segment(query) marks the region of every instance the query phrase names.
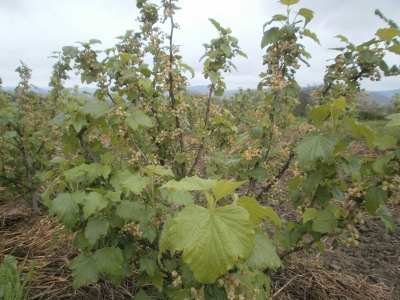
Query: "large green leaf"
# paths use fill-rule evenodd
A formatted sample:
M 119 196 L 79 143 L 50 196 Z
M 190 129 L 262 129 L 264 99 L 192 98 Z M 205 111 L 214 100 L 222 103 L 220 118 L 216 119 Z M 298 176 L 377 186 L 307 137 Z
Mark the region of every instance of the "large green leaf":
M 132 202 L 128 200 L 123 200 L 118 205 L 116 209 L 116 212 L 119 217 L 123 218 L 126 222 L 133 221 L 139 221 L 140 218 L 143 212 L 143 205 L 139 203 L 135 202 Z
M 375 172 L 379 173 L 380 174 L 384 174 L 386 171 L 388 167 L 388 162 L 390 161 L 391 157 L 391 155 L 384 155 L 376 158 L 373 163 L 372 166 Z
M 263 49 L 265 47 L 269 44 L 278 41 L 278 40 L 280 36 L 280 29 L 277 27 L 273 27 L 271 28 L 265 32 L 264 33 L 261 44 L 261 48 Z
M 315 208 L 308 208 L 304 211 L 303 216 L 303 223 L 305 223 L 316 218 L 319 213 Z
M 168 182 L 161 187 L 163 187 L 171 189 L 172 188 L 177 190 L 196 191 L 206 191 L 212 188 L 217 182 L 216 180 L 206 179 L 199 178 L 198 176 L 194 176 L 192 177 L 188 177 L 184 178 L 178 182 L 174 180 L 172 180 Z
M 248 220 L 249 215 L 245 209 L 239 206 L 231 205 L 218 208 L 212 210 L 196 205 L 192 205 L 183 209 L 172 222 L 168 234 L 172 252 L 183 251 L 182 259 L 192 271 L 197 281 L 209 284 L 214 282 L 218 277 L 234 267 L 235 262 L 240 258 L 246 259 L 253 253 L 254 245 L 254 233 L 253 224 Z
M 148 182 L 148 178 L 140 176 L 141 175 L 130 175 L 130 176 L 120 183 L 125 193 L 129 191 L 133 192 L 135 194 L 139 194 L 145 189 Z
M 395 113 L 397 114 L 392 114 L 386 117 L 386 118 L 392 120 L 384 127 L 400 126 L 400 113 Z
M 247 261 L 248 266 L 255 269 L 267 269 L 265 268 L 273 269 L 277 269 L 283 265 L 277 253 L 276 247 L 275 247 L 270 239 L 267 235 L 263 233 L 259 230 L 255 230 L 255 245 L 254 250 L 251 256 Z
M 400 54 L 400 45 L 393 45 L 391 46 L 386 49 L 396 54 Z
M 382 28 L 384 29 L 380 29 L 374 34 L 376 35 L 383 40 L 387 41 L 391 41 L 394 37 L 399 36 L 400 36 L 400 30 L 395 28 Z
M 90 244 L 94 245 L 101 236 L 107 234 L 110 222 L 105 218 L 95 218 L 91 217 L 89 219 L 85 229 L 85 236 Z
M 378 136 L 375 140 L 374 142 L 377 147 L 381 150 L 385 150 L 387 149 L 394 148 L 395 147 L 397 143 L 397 139 L 395 137 L 387 135 L 383 135 L 385 136 Z
M 144 257 L 140 258 L 140 271 L 145 271 L 148 275 L 153 276 L 154 276 L 155 272 L 158 268 L 157 264 L 156 264 L 155 260 L 149 258 L 145 258 Z
M 110 182 L 116 192 L 121 193 L 123 192 L 123 188 L 121 183 L 131 176 L 133 175 L 128 169 L 124 169 L 119 172 L 111 177 Z
M 348 121 L 351 125 L 352 130 L 355 135 L 356 139 L 357 138 L 364 136 L 367 142 L 370 151 L 372 152 L 372 149 L 373 151 L 375 145 L 375 141 L 377 137 L 377 135 L 374 130 L 368 127 L 365 123 L 361 124 L 357 123 L 354 119 L 347 119 Z
M 152 87 L 152 81 L 148 78 L 140 78 L 139 81 L 139 85 L 140 85 L 144 88 L 147 93 L 151 93 L 153 88 Z
M 121 274 L 122 269 L 123 257 L 122 252 L 120 248 L 110 247 L 107 247 L 96 250 L 94 257 L 96 260 L 96 268 L 98 272 L 104 272 L 104 273 L 117 276 Z
M 314 124 L 317 128 L 320 128 L 323 124 L 324 122 L 331 112 L 331 106 L 327 104 L 320 106 L 316 106 L 311 109 L 308 115 L 312 120 Z
M 92 192 L 86 196 L 84 201 L 83 202 L 83 208 L 84 216 L 86 219 L 90 217 L 94 213 L 99 211 L 108 206 L 108 202 L 107 198 L 96 192 Z
M 300 0 L 280 0 L 279 2 L 284 5 L 289 5 L 287 6 L 293 5 L 299 3 Z
M 89 114 L 93 115 L 94 118 L 98 118 L 104 115 L 109 112 L 110 108 L 107 104 L 107 103 L 100 101 L 94 101 L 90 102 L 86 102 L 86 103 L 80 110 L 81 113 L 85 114 Z
M 229 180 L 223 180 L 214 185 L 212 188 L 213 194 L 214 192 L 215 200 L 217 201 L 227 195 L 233 194 L 235 190 L 239 187 L 244 183 L 243 181 L 239 182 L 233 182 Z
M 323 133 L 311 132 L 306 135 L 298 146 L 296 150 L 297 154 L 298 154 L 299 164 L 303 166 L 313 161 L 318 158 L 322 159 L 326 159 L 330 157 L 334 151 L 335 147 L 338 143 L 337 137 L 332 133 Z
M 56 214 L 62 223 L 69 228 L 73 228 L 77 223 L 79 216 L 80 209 L 77 203 L 74 199 L 73 194 L 69 193 L 59 193 L 52 203 L 52 206 L 50 210 L 50 215 Z
M 383 188 L 372 186 L 368 187 L 368 188 L 366 192 L 365 199 L 365 205 L 366 209 L 369 214 L 374 214 L 381 205 L 386 203 L 386 202 L 388 198 L 387 192 L 382 189 Z
M 387 207 L 383 205 L 382 205 L 380 209 L 380 217 L 385 226 L 386 229 L 391 231 L 395 231 L 396 227 L 396 225 L 394 221 L 391 213 Z
M 304 26 L 308 24 L 313 18 L 314 16 L 314 12 L 312 10 L 305 8 L 301 8 L 298 13 L 300 15 L 304 17 L 305 19 L 305 24 Z
M 169 193 L 167 197 L 167 201 L 173 204 L 180 206 L 186 206 L 194 204 L 194 200 L 192 195 L 187 191 L 179 190 L 174 190 Z
M 325 233 L 332 233 L 337 226 L 338 224 L 337 220 L 334 218 L 334 214 L 329 210 L 325 210 L 320 212 L 319 212 L 317 216 L 315 218 L 312 225 L 312 230 L 316 232 Z
M 150 165 L 145 168 L 145 171 L 148 176 L 153 176 L 153 174 L 156 174 L 162 176 L 169 177 L 173 177 L 174 175 L 172 171 L 173 170 L 168 169 L 164 166 L 156 165 Z
M 254 225 L 258 225 L 261 221 L 269 219 L 274 226 L 278 228 L 282 227 L 282 222 L 279 217 L 272 208 L 268 207 L 262 207 L 255 198 L 247 196 L 243 196 L 237 200 L 236 204 L 246 209 L 249 214 L 249 218 Z
M 315 41 L 316 42 L 320 45 L 320 42 L 316 34 L 312 32 L 308 29 L 304 29 L 302 33 L 303 35 L 308 37 Z
M 83 252 L 77 256 L 70 262 L 69 267 L 72 271 L 73 283 L 73 289 L 75 290 L 91 282 L 96 284 L 98 280 L 98 273 L 96 267 L 96 261 L 87 253 Z
M 153 125 L 151 118 L 141 111 L 139 110 L 134 110 L 134 111 L 127 115 L 125 121 L 128 126 L 134 130 L 138 130 L 139 126 L 144 127 L 152 127 Z
M 220 47 L 222 51 L 223 51 L 225 55 L 229 57 L 231 54 L 231 47 L 227 44 L 222 44 Z

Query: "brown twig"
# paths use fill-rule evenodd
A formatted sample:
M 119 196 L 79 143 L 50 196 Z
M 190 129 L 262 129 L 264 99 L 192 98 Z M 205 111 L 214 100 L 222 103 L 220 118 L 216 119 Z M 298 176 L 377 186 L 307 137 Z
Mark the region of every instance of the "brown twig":
M 86 151 L 95 163 L 98 163 L 98 161 L 92 152 L 87 145 L 83 137 L 84 132 L 88 129 L 85 127 L 83 128 L 82 128 L 78 134 L 78 138 L 82 146 Z

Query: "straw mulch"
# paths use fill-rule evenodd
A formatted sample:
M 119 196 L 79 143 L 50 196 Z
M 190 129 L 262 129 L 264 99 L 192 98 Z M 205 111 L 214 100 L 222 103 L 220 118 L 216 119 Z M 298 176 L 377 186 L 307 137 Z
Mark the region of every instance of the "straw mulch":
M 15 199 L 14 200 L 0 202 L 0 263 L 6 254 L 11 254 L 21 262 L 27 258 L 27 262 L 24 269 L 27 274 L 30 266 L 29 260 L 36 260 L 36 265 L 29 299 L 132 299 L 137 288 L 133 278 L 127 279 L 118 290 L 110 282 L 102 280 L 97 284 L 82 288 L 77 291 L 73 291 L 71 273 L 67 266 L 72 258 L 80 252 L 72 246 L 73 235 L 62 231 L 61 227 L 55 223 L 54 219 L 39 215 L 29 208 L 29 204 L 23 201 Z M 277 300 L 302 299 L 319 299 L 323 300 L 334 299 L 351 299 L 356 300 L 383 299 L 388 300 L 397 299 L 384 284 L 374 285 L 369 284 L 362 278 L 349 276 L 311 265 L 306 265 L 301 261 L 272 275 L 272 299 Z
M 305 299 L 310 300 L 331 300 L 335 299 L 340 300 L 395 300 L 400 299 L 387 286 L 382 283 L 373 285 L 366 282 L 367 279 L 360 276 L 351 276 L 322 268 L 314 265 L 302 263 L 298 263 L 295 265 L 287 268 L 271 276 L 272 284 L 272 300 L 279 300 Z

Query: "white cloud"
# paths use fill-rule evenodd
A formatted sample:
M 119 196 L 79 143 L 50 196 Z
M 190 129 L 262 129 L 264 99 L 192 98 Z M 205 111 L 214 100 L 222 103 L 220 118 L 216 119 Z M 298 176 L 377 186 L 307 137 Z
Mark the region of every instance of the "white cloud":
M 116 0 L 112 1 L 98 0 L 57 0 L 0 0 L 0 29 L 0 37 L 2 44 L 0 51 L 0 74 L 4 86 L 12 86 L 18 83 L 18 77 L 14 70 L 19 66 L 19 60 L 24 61 L 33 71 L 32 83 L 38 86 L 47 86 L 54 60 L 46 58 L 66 45 L 74 45 L 74 41 L 86 41 L 92 38 L 100 39 L 103 43 L 102 47 L 107 48 L 117 43 L 116 36 L 124 34 L 127 29 L 139 29 L 135 20 L 138 11 L 133 0 Z M 272 0 L 253 0 L 249 1 L 237 0 L 182 0 L 177 3 L 183 9 L 177 12 L 176 20 L 181 26 L 181 30 L 175 32 L 176 44 L 180 44 L 184 60 L 195 69 L 197 74 L 192 84 L 207 84 L 201 75 L 202 63 L 198 61 L 204 50 L 202 44 L 217 36 L 217 32 L 207 18 L 214 18 L 225 27 L 231 27 L 233 36 L 237 37 L 243 51 L 248 54 L 249 59 L 237 58 L 234 62 L 240 71 L 225 75 L 229 90 L 241 86 L 255 88 L 258 82 L 258 74 L 264 70 L 261 58 L 264 52 L 259 48 L 262 35 L 262 25 L 277 13 L 285 13 L 285 7 Z M 399 22 L 400 6 L 397 0 L 355 0 L 339 1 L 327 0 L 323 1 L 303 0 L 293 8 L 293 12 L 301 7 L 312 8 L 316 16 L 309 26 L 318 36 L 321 41 L 321 46 L 310 40 L 304 39 L 303 43 L 312 55 L 311 68 L 303 67 L 298 73 L 298 80 L 301 85 L 321 83 L 327 59 L 334 57 L 336 53 L 328 48 L 340 46 L 339 40 L 332 38 L 338 34 L 343 34 L 356 44 L 372 38 L 378 28 L 385 26 L 384 22 L 374 15 L 374 9 L 379 8 L 389 18 Z M 387 78 L 379 83 L 365 83 L 366 88 L 375 90 L 396 89 L 400 87 L 399 80 L 395 78 Z M 400 58 L 394 56 L 389 59 L 390 63 L 400 63 Z

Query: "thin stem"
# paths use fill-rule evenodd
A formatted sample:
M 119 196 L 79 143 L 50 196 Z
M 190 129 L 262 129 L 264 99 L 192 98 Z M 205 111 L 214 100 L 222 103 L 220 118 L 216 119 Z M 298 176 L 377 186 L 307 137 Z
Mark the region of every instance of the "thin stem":
M 20 182 L 14 180 L 5 176 L 1 175 L 0 174 L 0 178 L 2 178 L 16 185 L 22 186 L 23 187 L 29 190 L 29 186 L 26 185 Z
M 274 184 L 276 182 L 282 177 L 289 167 L 290 165 L 290 163 L 294 157 L 294 153 L 290 153 L 289 157 L 284 166 L 279 170 L 278 174 L 275 179 L 274 182 L 268 184 L 256 197 L 257 200 L 260 200 L 262 195 L 270 190 L 271 188 Z
M 172 14 L 170 15 L 171 31 L 170 29 L 169 47 L 169 94 L 171 101 L 171 107 L 174 112 L 175 112 L 176 108 L 176 101 L 174 93 L 174 80 L 172 72 L 174 60 L 173 49 L 173 35 L 175 26 Z M 179 117 L 175 114 L 175 123 L 176 129 L 180 130 L 179 137 L 180 151 L 184 153 L 185 146 L 184 141 L 183 134 L 181 130 L 181 125 Z M 186 176 L 186 164 L 184 161 L 181 165 L 181 174 L 180 174 L 182 178 Z M 171 8 L 172 6 L 172 0 L 169 0 L 169 4 Z
M 108 90 L 107 91 L 107 95 L 110 99 L 114 105 L 115 106 L 117 106 L 117 103 L 116 103 L 114 98 L 112 96 Z
M 140 153 L 146 162 L 149 163 L 149 161 L 147 157 L 139 147 L 133 139 L 132 142 L 136 148 Z
M 213 92 L 215 87 L 214 85 L 211 85 L 209 91 L 209 93 L 207 101 L 206 112 L 204 126 L 204 130 L 207 130 L 207 124 L 208 126 L 210 108 L 212 95 Z M 197 154 L 194 162 L 190 169 L 189 174 L 189 176 L 192 176 L 194 169 L 198 163 L 199 160 L 204 146 L 204 138 L 203 136 L 201 145 L 199 145 L 198 152 Z
M 86 151 L 95 163 L 99 163 L 98 162 L 96 158 L 92 152 L 88 147 L 83 137 L 84 132 L 88 129 L 87 128 L 83 128 L 78 134 L 78 138 L 82 146 Z

